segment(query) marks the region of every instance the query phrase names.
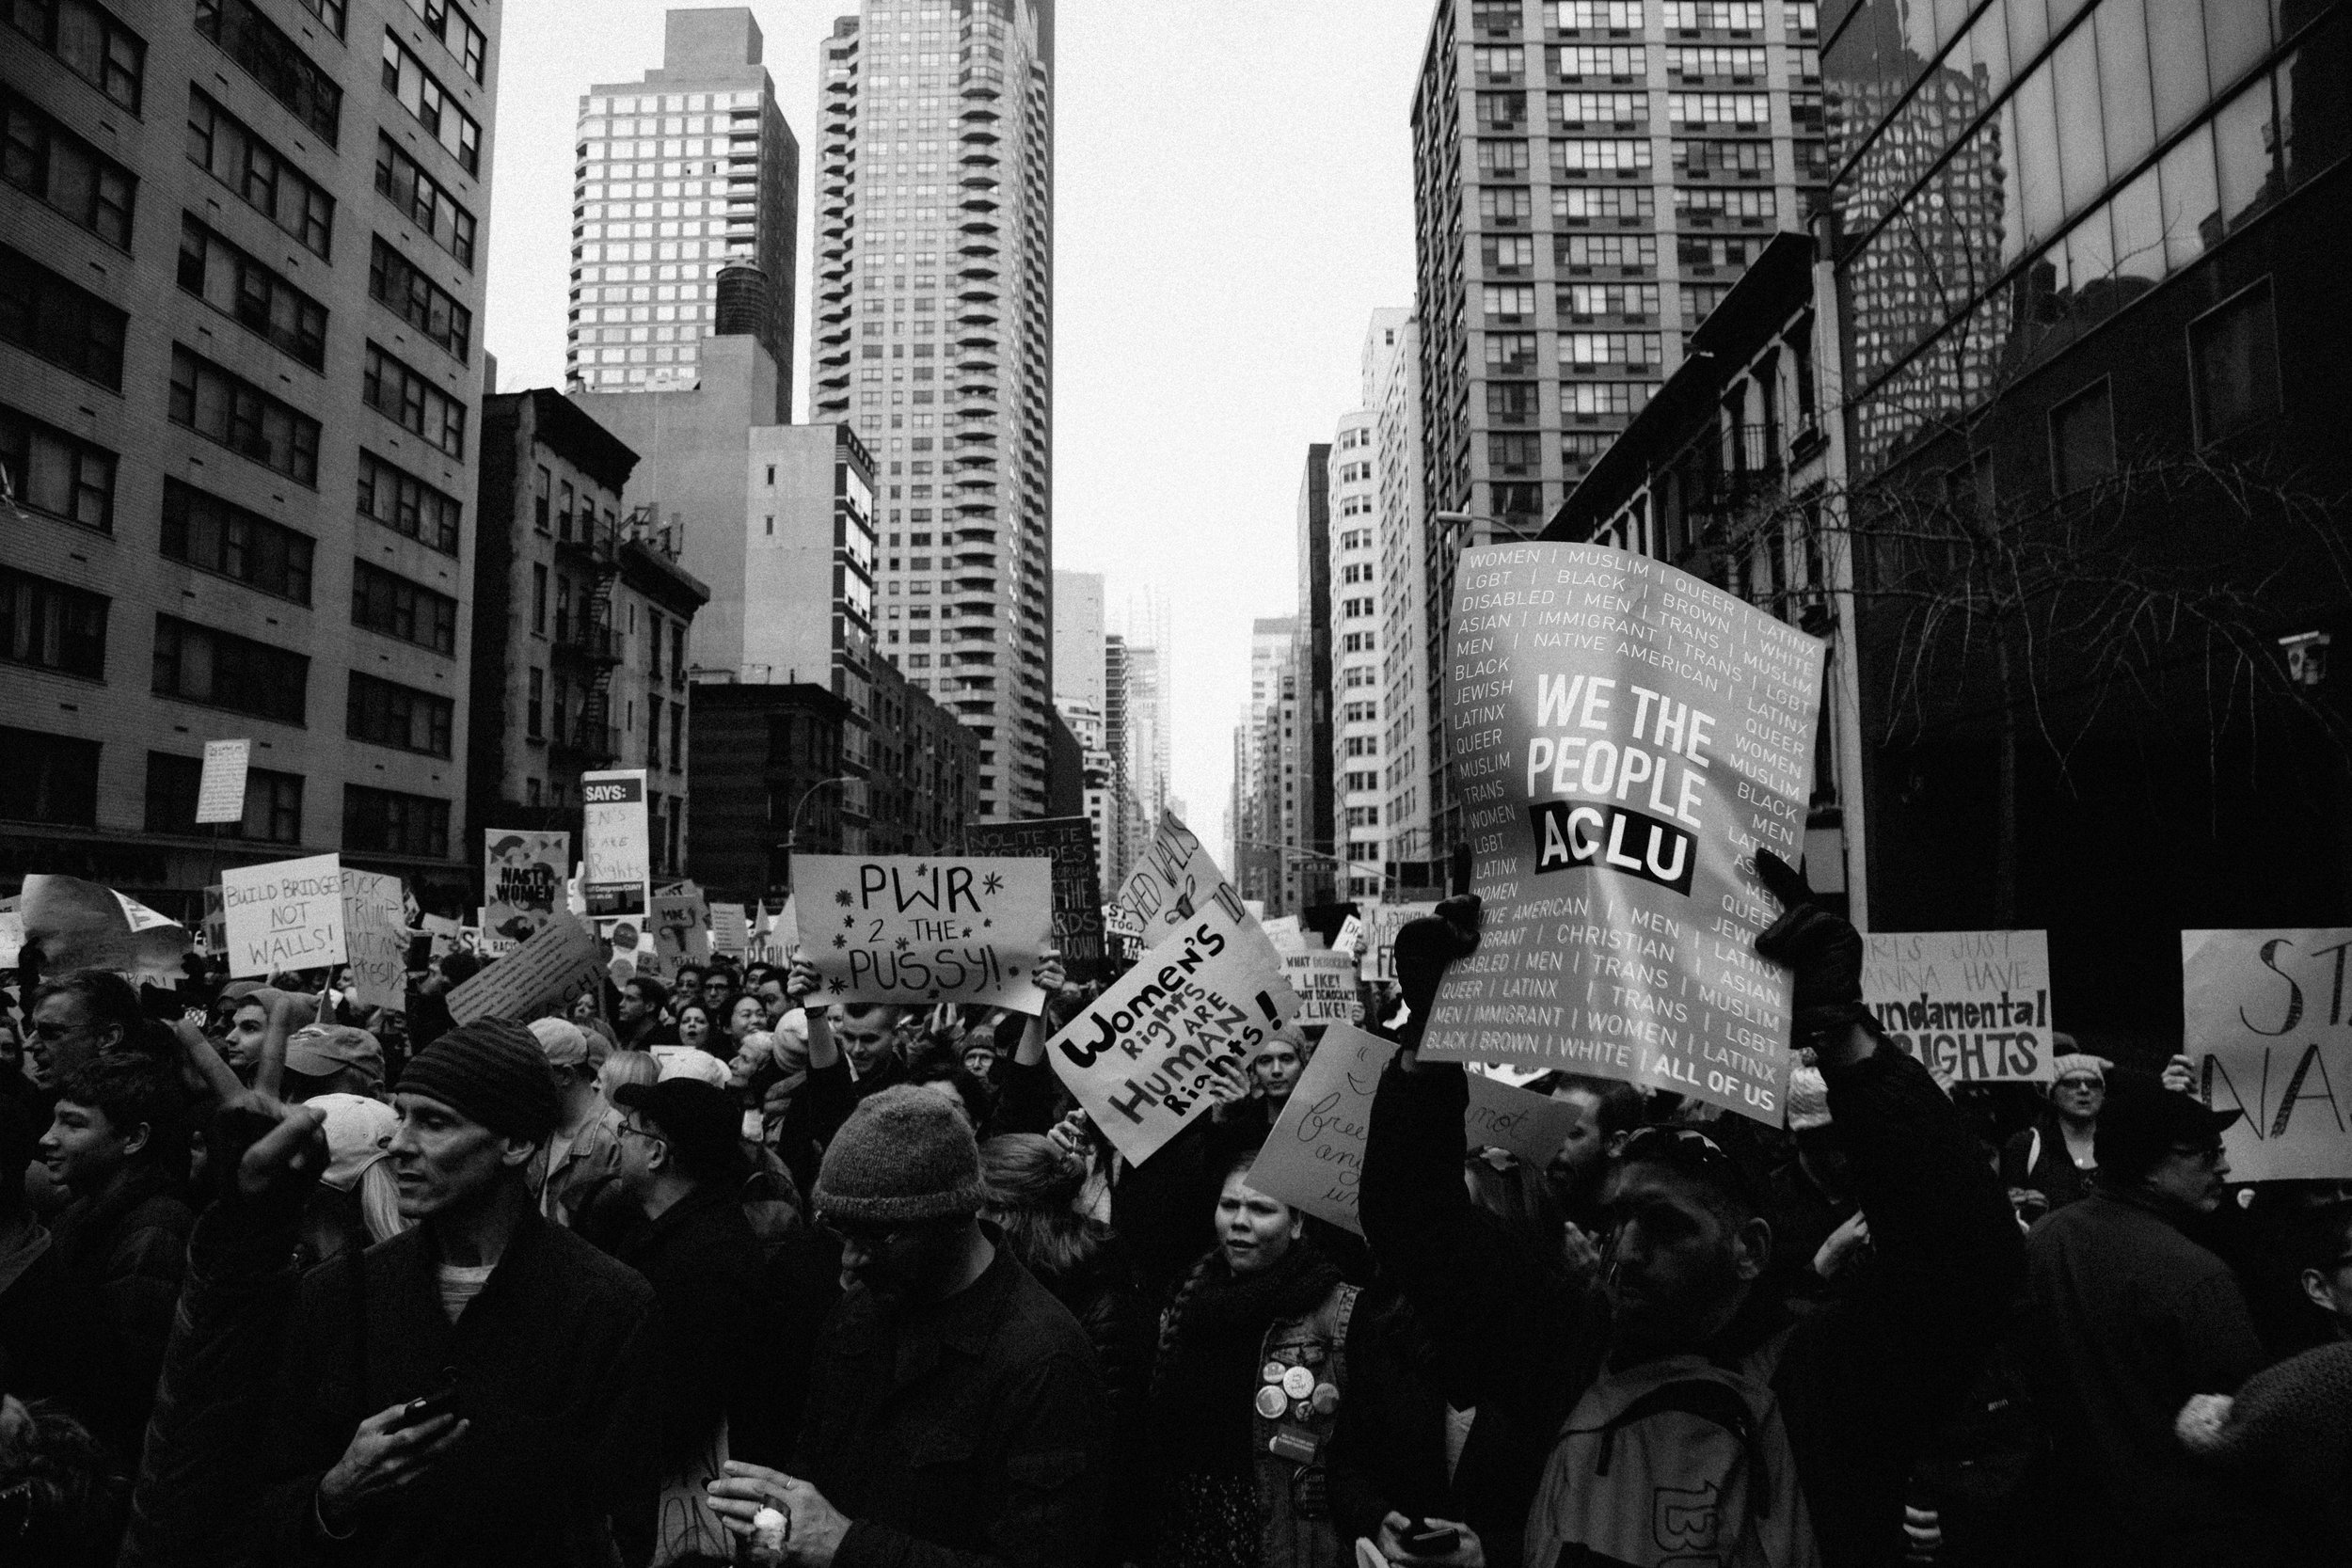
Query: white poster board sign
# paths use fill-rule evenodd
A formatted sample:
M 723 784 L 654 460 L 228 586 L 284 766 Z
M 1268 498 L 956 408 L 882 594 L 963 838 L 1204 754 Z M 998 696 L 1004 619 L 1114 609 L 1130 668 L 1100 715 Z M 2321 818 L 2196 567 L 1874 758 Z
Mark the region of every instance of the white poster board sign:
M 225 870 L 222 875 L 225 926 L 231 978 L 244 978 L 342 964 L 347 959 L 340 859 L 332 853 Z
M 643 919 L 648 911 L 651 868 L 645 769 L 588 772 L 582 775 L 583 824 L 582 892 L 591 916 L 600 920 L 621 917 Z
M 2233 1181 L 2352 1179 L 2352 995 L 2347 989 L 2347 958 L 2352 958 L 2352 928 L 2191 929 L 2182 932 L 2184 981 L 2184 1049 L 2193 1065 L 2197 1096 L 2215 1110 L 2239 1109 L 2245 1115 L 2223 1134 Z
M 251 740 L 247 739 L 207 740 L 199 782 L 195 822 L 199 825 L 235 823 L 243 821 Z
M 1120 912 L 1111 922 L 1117 929 L 1138 932 L 1146 951 L 1185 928 L 1227 883 L 1223 874 L 1200 841 L 1172 813 L 1165 813 L 1150 845 L 1112 900 Z
M 602 964 L 595 938 L 587 927 L 566 913 L 549 921 L 523 943 L 449 992 L 446 1002 L 453 1022 L 461 1025 L 485 1016 L 524 1022 L 548 1004 L 566 1000 L 601 977 Z
M 404 888 L 400 878 L 345 868 L 342 872 L 343 914 L 348 964 L 352 973 L 352 996 L 359 1007 L 405 1011 L 407 933 L 404 924 Z
M 1956 932 L 1868 934 L 1862 980 L 1864 1001 L 1897 1048 L 1965 1082 L 2048 1082 L 2054 1077 L 2046 933 L 2038 929 Z
M 795 858 L 794 876 L 801 948 L 819 971 L 819 998 L 829 1003 L 921 1005 L 981 1003 L 1033 1014 L 1041 1011 L 1044 996 L 1033 978 L 1038 957 L 1052 946 L 1053 863 L 1045 858 L 983 857 L 866 857 L 803 855 Z
M 1299 997 L 1301 1006 L 1295 1021 L 1302 1026 L 1314 1027 L 1333 1023 L 1359 1023 L 1363 1018 L 1356 958 L 1341 951 L 1284 951 L 1283 967 L 1286 979 Z

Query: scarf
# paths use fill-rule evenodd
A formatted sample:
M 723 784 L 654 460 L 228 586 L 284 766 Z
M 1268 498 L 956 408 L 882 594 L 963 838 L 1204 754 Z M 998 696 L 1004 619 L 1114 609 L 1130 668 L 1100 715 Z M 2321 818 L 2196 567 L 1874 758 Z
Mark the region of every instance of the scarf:
M 1171 1469 L 1197 1473 L 1248 1468 L 1252 1456 L 1252 1398 L 1260 1383 L 1260 1354 L 1267 1329 L 1278 1321 L 1308 1314 L 1343 1282 L 1338 1269 L 1303 1236 L 1276 1264 L 1255 1274 L 1235 1275 L 1219 1251 L 1212 1251 L 1196 1266 L 1165 1317 L 1152 1382 L 1153 1424 Z

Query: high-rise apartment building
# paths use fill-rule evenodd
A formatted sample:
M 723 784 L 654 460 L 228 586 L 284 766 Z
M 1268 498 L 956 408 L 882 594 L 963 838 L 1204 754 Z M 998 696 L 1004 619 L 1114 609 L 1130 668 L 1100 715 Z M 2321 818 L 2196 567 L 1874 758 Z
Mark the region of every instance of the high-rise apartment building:
M 1432 729 L 1442 710 L 1427 641 L 1436 546 L 1422 483 L 1419 326 L 1409 312 L 1381 309 L 1374 315 L 1363 350 L 1366 402 L 1374 416 L 1375 577 L 1379 605 L 1378 655 L 1380 719 L 1379 795 L 1387 891 L 1424 888 L 1432 879 L 1427 764 Z
M 1297 620 L 1294 617 L 1258 618 L 1252 625 L 1249 700 L 1234 731 L 1234 771 L 1231 807 L 1232 879 L 1247 898 L 1263 902 L 1270 913 L 1297 912 L 1306 891 L 1297 850 L 1303 832 L 1299 785 L 1299 703 L 1296 660 Z
M 1328 613 L 1328 664 L 1323 704 L 1329 719 L 1318 737 L 1324 749 L 1317 783 L 1325 787 L 1333 837 L 1327 851 L 1346 864 L 1330 866 L 1338 898 L 1376 898 L 1384 881 L 1381 785 L 1380 616 L 1376 513 L 1379 483 L 1375 412 L 1367 405 L 1342 416 L 1335 430 L 1327 467 L 1329 519 L 1326 551 Z
M 1301 806 L 1295 835 L 1281 841 L 1303 853 L 1293 857 L 1300 895 L 1287 907 L 1327 900 L 1340 881 L 1334 863 L 1334 804 L 1331 792 L 1332 747 L 1333 594 L 1330 553 L 1332 443 L 1311 443 L 1302 472 L 1295 511 L 1296 601 L 1292 688 L 1298 707 L 1299 749 L 1287 762 Z
M 483 242 L 491 159 L 498 11 L 459 0 L 337 0 L 298 6 L 208 0 L 174 7 L 46 0 L 0 12 L 0 90 L 8 131 L 0 172 L 0 740 L 12 761 L 0 809 L 0 876 L 65 871 L 106 881 L 171 914 L 195 917 L 220 858 L 247 863 L 339 848 L 348 863 L 405 876 L 432 908 L 469 906 L 472 859 L 459 842 L 468 736 L 472 507 L 477 486 Z M 210 737 L 252 741 L 243 820 L 215 831 L 194 823 L 202 755 Z
M 572 390 L 606 391 L 694 386 L 701 372 L 702 341 L 720 328 L 718 274 L 733 264 L 756 267 L 765 292 L 743 291 L 738 307 L 746 319 L 725 328 L 756 336 L 776 363 L 774 403 L 759 422 L 790 422 L 796 285 L 799 146 L 775 102 L 759 27 L 747 8 L 673 9 L 665 15 L 664 63 L 636 82 L 594 86 L 579 101 L 565 372 Z
M 1050 706 L 1052 199 L 1054 12 L 1053 0 L 866 0 L 858 16 L 841 18 L 820 51 L 821 153 L 810 370 L 810 418 L 852 423 L 881 466 L 881 649 L 979 736 L 981 816 L 991 821 L 1043 815 Z
M 1425 509 L 1470 517 L 1439 554 L 1439 604 L 1451 594 L 1451 561 L 1462 531 L 1481 540 L 1536 531 L 1574 483 L 1682 358 L 1684 341 L 1775 230 L 1799 228 L 1827 177 L 1816 5 L 1811 0 L 1438 0 L 1412 105 Z M 1436 856 L 1454 844 L 1441 732 L 1432 724 L 1428 777 Z M 1445 630 L 1441 615 L 1429 624 L 1433 670 Z
M 1130 736 L 1130 774 L 1138 820 L 1151 830 L 1169 805 L 1170 744 L 1167 651 L 1163 644 L 1135 642 L 1132 630 L 1128 646 Z

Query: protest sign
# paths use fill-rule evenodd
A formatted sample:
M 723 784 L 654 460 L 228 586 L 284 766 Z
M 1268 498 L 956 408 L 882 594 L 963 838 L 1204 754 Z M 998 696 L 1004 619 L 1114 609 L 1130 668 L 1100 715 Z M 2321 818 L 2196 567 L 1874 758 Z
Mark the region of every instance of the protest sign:
M 682 890 L 654 895 L 649 927 L 654 942 L 653 966 L 640 965 L 640 972 L 674 978 L 684 964 L 707 964 L 712 952 L 709 908 L 703 893 L 689 882 Z
M 1296 951 L 1282 953 L 1283 974 L 1301 1002 L 1295 1022 L 1302 1026 L 1361 1022 L 1362 1011 L 1356 958 L 1349 954 L 1334 951 Z
M 421 927 L 430 937 L 429 956 L 437 960 L 456 951 L 462 927 L 458 921 L 451 917 L 430 914 L 421 916 Z
M 745 957 L 749 946 L 749 922 L 746 908 L 740 904 L 721 903 L 710 906 L 710 940 L 714 953 L 740 960 Z
M 183 978 L 179 962 L 191 946 L 188 931 L 153 910 L 101 883 L 60 875 L 35 873 L 24 876 L 17 910 L 23 925 L 22 942 L 39 945 L 45 974 L 79 968 L 93 968 L 171 983 Z
M 1261 920 L 1261 926 L 1277 951 L 1288 955 L 1307 952 L 1310 944 L 1297 915 L 1289 914 Z
M 1353 958 L 1359 957 L 1363 946 L 1366 927 L 1361 915 L 1351 913 L 1346 918 L 1332 943 L 1332 950 L 1344 953 Z
M 582 775 L 583 824 L 582 891 L 591 915 L 599 919 L 645 916 L 650 895 L 650 852 L 644 769 L 587 772 Z
M 522 1022 L 546 1005 L 564 1000 L 599 978 L 600 961 L 595 939 L 589 928 L 566 913 L 549 921 L 516 949 L 493 962 L 447 993 L 447 1005 L 453 1020 L 461 1025 L 487 1016 Z
M 1043 859 L 969 857 L 860 857 L 801 855 L 794 867 L 800 945 L 818 970 L 822 1001 L 850 1004 L 985 1003 L 1033 1014 L 1041 1011 L 1044 996 L 1033 978 L 1036 960 L 1052 943 L 1052 865 Z
M 1152 840 L 1112 901 L 1124 911 L 1120 928 L 1137 930 L 1146 952 L 1188 926 L 1226 883 L 1224 876 L 1196 836 L 1171 813 L 1165 812 Z
M 1539 1169 L 1547 1165 L 1577 1126 L 1579 1108 L 1511 1085 L 1501 1077 L 1474 1071 L 1468 1074 L 1469 1104 L 1464 1120 L 1470 1146 L 1501 1148 Z
M 338 855 L 327 854 L 224 870 L 222 879 L 224 911 L 230 976 L 240 978 L 341 964 L 347 960 L 342 902 L 342 881 Z
M 1316 1217 L 1361 1235 L 1357 1195 L 1372 1107 L 1381 1074 L 1397 1048 L 1394 1044 L 1349 1025 L 1336 1023 L 1326 1033 L 1270 1132 L 1248 1174 L 1249 1186 Z
M 343 868 L 341 873 L 342 911 L 348 963 L 352 973 L 352 995 L 358 1007 L 405 1011 L 407 932 L 404 925 L 403 885 L 400 878 Z
M 195 821 L 199 826 L 243 822 L 250 747 L 250 739 L 207 740 L 199 780 Z
M 1396 933 L 1411 920 L 1434 912 L 1436 901 L 1421 902 L 1378 903 L 1368 906 L 1364 916 L 1366 927 L 1360 948 L 1359 973 L 1366 981 L 1391 982 L 1395 979 L 1393 949 Z
M 547 832 L 492 829 L 485 831 L 485 867 L 483 928 L 493 950 L 502 952 L 524 941 L 553 917 L 565 895 L 566 870 L 570 863 L 571 836 L 568 832 Z
M 1661 561 L 1592 546 L 1530 543 L 1465 550 L 1457 567 L 1447 682 L 1452 768 L 1485 910 L 1480 951 L 1450 967 L 1424 1036 L 1424 1055 L 1558 1067 L 1670 1089 L 1778 1125 L 1788 1060 L 1789 977 L 1753 953 L 1752 939 L 1780 913 L 1754 873 L 1759 846 L 1796 860 L 1804 830 L 1824 651 L 1820 642 Z
M 2352 995 L 2347 995 L 2346 954 L 2352 951 L 2352 928 L 2185 930 L 2182 934 L 2184 983 L 2184 1049 L 2194 1068 L 2195 1094 L 2215 1110 L 2241 1109 L 2245 1115 L 2222 1134 L 2233 1181 L 2352 1179 Z
M 787 895 L 779 912 L 771 914 L 763 902 L 759 907 L 759 917 L 755 925 L 749 956 L 752 960 L 779 964 L 788 963 L 791 951 L 798 942 L 798 912 L 795 899 Z
M 2048 1082 L 2054 1077 L 2046 933 L 2037 930 L 1868 934 L 1862 978 L 1863 999 L 1897 1048 L 1965 1082 Z
M 1114 1147 L 1132 1163 L 1147 1159 L 1208 1107 L 1207 1090 L 1222 1068 L 1243 1067 L 1299 1004 L 1281 975 L 1280 957 L 1227 888 L 1180 932 L 1152 950 L 1048 1043 L 1047 1060 Z
M 0 911 L 0 969 L 12 969 L 16 967 L 24 940 L 24 927 L 22 913 L 11 908 Z
M 1054 942 L 1071 980 L 1095 979 L 1103 963 L 1104 927 L 1092 823 L 1083 816 L 1016 822 L 976 824 L 966 830 L 966 850 L 975 855 L 1050 858 L 1053 863 Z

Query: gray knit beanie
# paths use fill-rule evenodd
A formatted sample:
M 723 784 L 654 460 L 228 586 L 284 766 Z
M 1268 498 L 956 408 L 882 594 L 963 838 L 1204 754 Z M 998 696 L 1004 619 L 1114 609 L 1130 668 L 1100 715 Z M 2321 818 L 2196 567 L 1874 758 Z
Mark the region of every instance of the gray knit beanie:
M 522 1025 L 502 1020 L 482 1019 L 440 1036 L 410 1061 L 396 1085 L 395 1093 L 419 1095 L 437 1101 L 500 1134 L 545 1143 L 554 1132 L 560 1114 L 560 1101 L 548 1063 L 532 1033 Z
M 895 1225 L 971 1216 L 978 1212 L 982 1198 L 977 1141 L 962 1115 L 942 1094 L 910 1085 L 882 1090 L 862 1102 L 846 1121 L 824 1154 L 813 1192 L 813 1207 L 823 1220 L 871 1225 Z

